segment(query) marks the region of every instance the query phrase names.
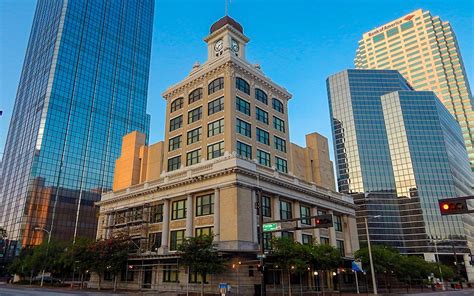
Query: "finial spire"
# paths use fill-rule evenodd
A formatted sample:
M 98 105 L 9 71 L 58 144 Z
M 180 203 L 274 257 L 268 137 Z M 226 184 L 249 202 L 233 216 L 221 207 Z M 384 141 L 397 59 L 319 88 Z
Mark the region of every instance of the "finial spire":
M 228 3 L 229 5 L 228 1 L 230 0 L 224 0 L 225 2 L 225 16 L 229 15 L 228 14 Z

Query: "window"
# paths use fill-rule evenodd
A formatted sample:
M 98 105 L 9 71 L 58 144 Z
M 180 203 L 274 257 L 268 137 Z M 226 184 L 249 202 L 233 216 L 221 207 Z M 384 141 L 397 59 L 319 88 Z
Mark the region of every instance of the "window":
M 257 159 L 259 164 L 270 167 L 271 165 L 270 154 L 261 150 L 257 150 Z
M 311 245 L 313 243 L 313 239 L 312 235 L 304 234 L 302 234 L 302 244 L 305 245 Z
M 286 231 L 282 231 L 281 233 L 281 237 L 283 238 L 287 238 L 288 239 L 294 240 L 294 236 L 293 232 Z
M 215 135 L 220 134 L 224 132 L 224 119 L 220 119 L 220 120 L 215 121 L 208 124 L 208 137 L 214 136 Z
M 268 104 L 268 99 L 267 95 L 263 90 L 256 88 L 255 91 L 255 96 L 256 100 L 257 100 L 265 104 Z
M 150 216 L 150 223 L 156 223 L 163 222 L 163 204 L 157 204 L 159 205 L 154 205 L 151 207 Z
M 129 210 L 128 221 L 138 221 L 143 219 L 143 208 L 141 207 L 134 207 Z
M 282 220 L 291 219 L 292 219 L 292 206 L 291 202 L 285 201 L 280 201 L 280 217 Z
M 238 77 L 236 79 L 236 88 L 241 91 L 249 95 L 250 95 L 250 87 L 248 82 L 243 79 Z
M 330 244 L 329 239 L 330 238 L 324 237 L 320 237 L 320 244 L 323 245 L 328 245 Z
M 306 217 L 310 217 L 311 215 L 311 211 L 310 207 L 301 205 L 300 208 L 300 217 L 302 218 Z M 303 219 L 302 221 L 301 219 L 301 224 L 307 225 L 311 225 L 311 219 Z
M 262 199 L 262 206 L 263 216 L 267 217 L 271 217 L 271 198 L 267 196 L 263 196 Z
M 256 116 L 257 120 L 258 120 L 266 124 L 268 124 L 268 114 L 267 112 L 263 110 L 258 107 L 256 107 Z
M 251 159 L 252 157 L 252 147 L 249 145 L 242 143 L 238 141 L 237 142 L 237 154 L 240 156 Z
M 215 92 L 224 88 L 224 79 L 223 77 L 219 77 L 211 82 L 208 86 L 208 93 L 209 95 Z
M 287 161 L 281 158 L 277 157 L 275 157 L 276 161 L 276 169 L 281 172 L 286 173 L 288 172 L 287 165 Z
M 336 240 L 336 247 L 340 252 L 341 256 L 344 257 L 345 255 L 345 250 L 344 241 L 342 240 Z
M 214 213 L 214 194 L 206 194 L 208 195 L 198 196 L 196 199 L 196 216 L 200 216 L 209 215 Z
M 182 124 L 182 115 L 179 116 L 174 118 L 170 120 L 170 125 L 169 130 L 170 132 L 175 130 L 181 128 Z
M 188 112 L 188 124 L 195 122 L 201 119 L 202 115 L 202 107 L 201 107 L 194 109 Z
M 213 232 L 213 227 L 204 227 L 200 228 L 196 228 L 195 231 L 195 236 L 197 237 L 205 235 L 208 236 L 212 236 Z
M 186 161 L 187 166 L 188 166 L 200 163 L 201 159 L 201 149 L 199 149 L 187 153 L 187 163 Z
M 186 199 L 182 199 L 184 200 L 173 201 L 172 206 L 172 215 L 171 220 L 184 219 L 186 216 Z
M 171 231 L 171 237 L 170 246 L 170 250 L 173 251 L 177 250 L 178 246 L 183 242 L 185 233 L 185 230 L 178 230 L 176 231 Z
M 257 141 L 264 144 L 269 145 L 269 133 L 266 131 L 259 128 L 256 128 L 256 133 Z
M 121 270 L 121 276 L 120 280 L 123 281 L 127 281 L 129 282 L 134 280 L 134 271 L 132 269 L 128 268 L 128 264 L 127 267 Z
M 202 283 L 202 281 L 207 284 L 208 283 L 207 279 L 207 275 L 205 273 L 204 275 L 204 279 L 200 273 L 196 272 L 190 270 L 188 278 L 189 283 Z
M 373 38 L 373 42 L 375 43 L 385 39 L 385 37 L 384 33 L 380 33 L 382 34 L 375 35 Z
M 272 238 L 272 233 L 270 233 L 266 232 L 268 233 L 263 233 L 263 246 L 264 250 L 271 250 L 272 248 L 271 243 L 273 236 Z
M 224 142 L 222 141 L 208 146 L 208 160 L 219 157 L 224 155 Z
M 197 88 L 199 89 L 196 89 L 189 94 L 188 104 L 190 104 L 199 100 L 202 98 L 202 88 Z
M 236 126 L 237 132 L 245 136 L 250 137 L 251 137 L 251 124 L 248 123 L 244 121 L 237 118 L 237 124 Z
M 178 282 L 178 278 L 179 273 L 178 266 L 176 265 L 164 265 L 163 268 L 163 282 Z
M 152 251 L 157 251 L 161 246 L 162 234 L 161 232 L 158 232 L 154 233 L 150 233 L 148 237 L 149 237 L 149 250 Z
M 250 108 L 250 103 L 238 97 L 236 97 L 236 109 L 241 112 L 245 114 L 250 116 L 251 115 Z
M 276 130 L 283 132 L 285 132 L 285 122 L 277 117 L 274 116 L 273 119 L 273 125 Z
M 211 115 L 218 112 L 223 110 L 224 108 L 224 97 L 221 97 L 208 103 L 208 115 Z
M 171 103 L 171 113 L 176 111 L 182 108 L 183 106 L 183 101 L 184 101 L 182 97 L 180 98 L 179 98 L 175 100 Z
M 197 128 L 187 132 L 187 144 L 189 145 L 194 143 L 200 141 L 202 130 L 202 128 L 200 127 L 198 128 Z
M 317 211 L 317 215 L 326 215 L 327 213 L 327 211 L 322 209 L 318 209 Z
M 395 35 L 399 33 L 397 32 L 399 32 L 397 27 L 393 28 L 387 31 L 387 37 L 390 37 Z
M 169 141 L 169 151 L 172 151 L 177 149 L 181 147 L 181 136 L 176 136 L 178 137 L 171 138 Z
M 168 159 L 168 170 L 169 172 L 172 171 L 179 169 L 181 166 L 181 156 L 178 156 Z
M 341 231 L 343 231 L 342 224 L 342 220 L 341 216 L 337 215 L 333 215 L 334 219 L 334 227 L 335 231 L 343 232 Z
M 401 23 L 401 27 L 400 25 L 402 31 L 405 31 L 413 27 L 413 21 L 410 21 L 406 22 L 402 24 Z
M 275 98 L 273 98 L 272 101 L 272 105 L 273 109 L 281 113 L 284 113 L 284 109 L 283 104 L 282 102 Z
M 275 149 L 280 150 L 278 151 L 286 152 L 286 142 L 285 140 L 280 138 L 276 136 L 274 136 L 274 141 Z
M 112 272 L 108 271 L 110 270 L 105 270 L 104 275 L 104 279 L 105 281 L 109 281 L 113 280 L 113 276 Z

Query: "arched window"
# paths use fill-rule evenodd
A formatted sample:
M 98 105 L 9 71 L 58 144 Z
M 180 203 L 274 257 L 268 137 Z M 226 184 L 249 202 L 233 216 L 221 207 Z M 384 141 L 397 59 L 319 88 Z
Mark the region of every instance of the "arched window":
M 255 98 L 259 101 L 265 104 L 268 104 L 268 97 L 266 93 L 262 90 L 258 88 L 256 88 L 255 91 Z
M 272 103 L 273 109 L 274 109 L 279 112 L 284 113 L 284 110 L 283 103 L 278 100 L 279 99 L 274 98 L 272 99 Z
M 199 88 L 194 90 L 189 94 L 189 98 L 188 103 L 190 104 L 199 100 L 202 98 L 202 88 Z
M 209 95 L 219 90 L 224 88 L 224 79 L 223 77 L 219 77 L 211 82 L 208 86 L 208 93 Z
M 241 78 L 237 77 L 236 80 L 236 88 L 245 93 L 249 95 L 250 95 L 250 87 L 248 82 Z
M 177 111 L 178 110 L 182 108 L 183 106 L 183 101 L 184 101 L 182 97 L 179 98 L 175 100 L 171 103 L 171 112 Z

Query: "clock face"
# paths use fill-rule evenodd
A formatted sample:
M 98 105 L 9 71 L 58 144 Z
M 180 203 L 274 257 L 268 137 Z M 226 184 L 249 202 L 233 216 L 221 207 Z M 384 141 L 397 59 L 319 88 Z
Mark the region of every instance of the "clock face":
M 231 47 L 234 52 L 238 52 L 239 50 L 239 45 L 237 41 L 233 40 L 232 41 Z
M 223 48 L 223 40 L 221 39 L 217 41 L 214 46 L 214 50 L 217 52 L 221 51 Z

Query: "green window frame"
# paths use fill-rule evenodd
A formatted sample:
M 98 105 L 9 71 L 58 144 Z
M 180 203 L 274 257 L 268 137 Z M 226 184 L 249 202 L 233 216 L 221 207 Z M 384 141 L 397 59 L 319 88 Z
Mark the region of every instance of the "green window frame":
M 237 149 L 236 147 L 237 153 L 238 155 L 249 159 L 252 159 L 252 146 L 246 144 L 239 141 L 237 141 Z
M 290 201 L 280 200 L 280 219 L 284 220 L 293 218 L 292 209 L 292 204 Z
M 173 201 L 172 204 L 172 211 L 171 220 L 177 220 L 186 218 L 186 199 L 182 199 L 182 200 Z
M 274 148 L 278 150 L 286 153 L 287 152 L 286 147 L 286 140 L 283 139 L 279 137 L 275 136 L 274 137 Z
M 156 204 L 158 205 L 154 205 L 151 207 L 150 216 L 150 223 L 158 223 L 163 222 L 163 204 Z
M 284 114 L 284 107 L 283 103 L 279 100 L 275 98 L 272 98 L 272 105 L 273 109 L 283 114 Z
M 261 122 L 267 124 L 268 124 L 268 112 L 267 112 L 262 109 L 258 107 L 256 107 L 256 119 Z
M 205 194 L 207 195 L 203 195 L 196 197 L 196 216 L 201 216 L 210 215 L 214 213 L 214 194 Z
M 215 121 L 208 124 L 208 137 L 211 137 L 224 132 L 224 119 L 220 119 L 220 120 Z
M 250 87 L 249 83 L 245 80 L 239 77 L 236 77 L 236 88 L 246 94 L 250 95 Z
M 301 218 L 310 217 L 311 215 L 311 208 L 307 206 L 301 205 L 300 206 L 300 216 Z M 301 224 L 306 225 L 311 225 L 311 219 L 302 219 L 301 222 Z
M 194 123 L 202 118 L 202 106 L 197 108 L 196 108 L 188 112 L 188 124 Z
M 207 226 L 209 227 L 204 227 L 196 228 L 195 231 L 195 237 L 199 237 L 204 235 L 208 236 L 212 236 L 213 234 L 213 227 L 211 226 Z
M 220 98 L 214 100 L 208 103 L 208 115 L 211 115 L 221 111 L 224 110 L 224 97 L 220 97 Z
M 202 127 L 198 127 L 200 128 L 196 128 L 187 132 L 187 144 L 189 145 L 197 142 L 201 140 L 202 131 Z
M 178 129 L 182 127 L 182 121 L 183 116 L 181 115 L 170 120 L 170 124 L 169 129 L 170 132 Z
M 176 99 L 171 103 L 170 112 L 172 113 L 182 108 L 184 103 L 184 99 L 181 97 Z
M 269 145 L 270 143 L 269 144 L 270 139 L 269 138 L 270 136 L 268 132 L 262 129 L 258 128 L 256 128 L 256 137 L 257 141 L 263 144 Z
M 180 135 L 175 137 L 174 137 L 169 140 L 169 151 L 172 151 L 181 148 L 182 136 Z
M 224 78 L 222 77 L 220 77 L 213 80 L 213 81 L 208 84 L 208 95 L 210 95 L 219 90 L 223 89 L 224 87 Z
M 257 159 L 259 164 L 269 167 L 271 167 L 271 157 L 270 153 L 268 153 L 264 151 L 257 149 Z
M 207 151 L 208 153 L 207 158 L 208 160 L 223 156 L 224 154 L 224 141 L 220 141 L 222 142 L 215 143 L 207 146 Z
M 191 104 L 202 99 L 202 92 L 203 94 L 202 88 L 199 88 L 194 90 L 189 94 L 188 99 L 188 104 Z
M 181 166 L 181 155 L 174 157 L 168 159 L 168 172 L 170 172 L 179 169 Z
M 268 104 L 268 97 L 266 93 L 262 90 L 258 88 L 256 88 L 255 91 L 255 99 L 265 104 Z
M 247 115 L 249 116 L 251 115 L 250 104 L 249 102 L 239 97 L 236 97 L 236 109 L 242 113 Z
M 276 169 L 281 172 L 286 173 L 288 173 L 287 162 L 286 160 L 279 157 L 275 157 Z
M 251 138 L 251 124 L 238 118 L 237 117 L 236 123 L 237 122 L 236 127 L 236 131 L 240 134 L 248 137 Z
M 273 127 L 277 130 L 284 133 L 285 131 L 285 122 L 281 119 L 275 116 L 273 116 Z
M 170 251 L 176 251 L 179 245 L 181 245 L 184 240 L 185 236 L 185 230 L 174 230 L 176 231 L 171 231 L 170 236 Z
M 186 158 L 187 156 L 187 160 L 186 165 L 188 166 L 200 163 L 201 161 L 201 149 L 198 149 L 187 153 Z
M 271 217 L 271 211 L 272 213 L 271 206 L 271 197 L 267 196 L 263 196 L 262 199 L 262 212 L 264 217 Z

